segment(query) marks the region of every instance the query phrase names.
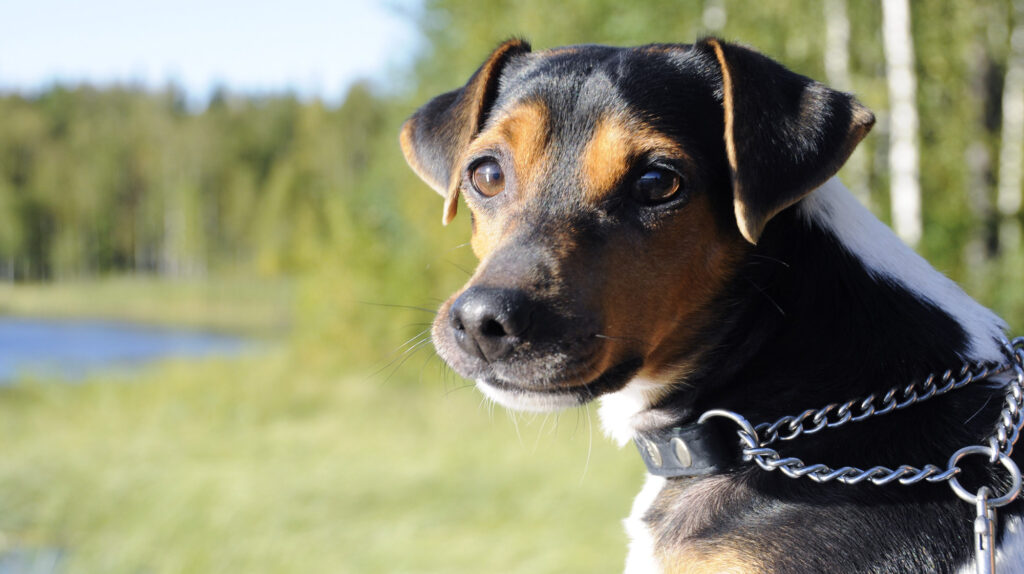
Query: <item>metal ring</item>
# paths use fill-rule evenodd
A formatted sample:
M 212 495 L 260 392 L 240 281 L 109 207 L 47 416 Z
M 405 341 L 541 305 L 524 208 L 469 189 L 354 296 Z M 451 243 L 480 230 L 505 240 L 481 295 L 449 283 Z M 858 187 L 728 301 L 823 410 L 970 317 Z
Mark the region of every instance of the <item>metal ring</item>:
M 750 444 L 748 440 L 743 440 L 751 448 L 756 448 L 760 446 L 760 440 L 758 435 L 752 424 L 743 416 L 734 412 L 722 409 L 711 409 L 702 414 L 698 421 L 699 423 L 703 423 L 708 419 L 715 416 L 727 418 L 731 420 L 740 426 L 743 432 L 747 434 L 754 444 Z
M 989 507 L 996 508 L 1010 503 L 1019 495 L 1022 485 L 1022 479 L 1020 469 L 1009 457 L 997 451 L 999 461 L 1011 475 L 1012 485 L 1005 495 L 995 498 L 989 498 L 988 503 Z M 950 458 L 946 468 L 957 468 L 957 462 L 966 455 L 973 454 L 983 454 L 987 457 L 995 456 L 991 447 L 978 445 L 973 445 L 959 449 Z M 972 494 L 961 485 L 957 477 L 953 476 L 949 481 L 950 486 L 958 497 L 967 502 L 976 502 L 977 494 Z

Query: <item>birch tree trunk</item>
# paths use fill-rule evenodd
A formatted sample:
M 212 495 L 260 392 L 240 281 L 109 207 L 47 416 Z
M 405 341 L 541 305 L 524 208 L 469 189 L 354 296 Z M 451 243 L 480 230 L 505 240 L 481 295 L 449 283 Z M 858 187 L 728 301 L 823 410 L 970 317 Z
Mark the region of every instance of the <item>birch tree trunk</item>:
M 831 87 L 846 92 L 852 92 L 853 88 L 849 64 L 849 54 L 850 24 L 846 0 L 825 0 L 823 4 L 825 24 L 825 40 L 824 63 L 826 78 Z M 870 205 L 870 192 L 868 184 L 867 164 L 864 150 L 857 148 L 848 160 L 845 178 L 852 192 L 864 205 Z
M 1022 202 L 1022 145 L 1024 141 L 1024 0 L 1013 0 L 1013 29 L 1011 35 L 1011 50 L 1008 58 L 1002 100 L 1002 119 L 996 204 L 1001 219 L 999 239 L 1001 249 L 1008 253 L 1019 252 L 1021 231 L 1018 217 Z
M 883 25 L 883 44 L 886 62 L 889 99 L 890 148 L 889 159 L 891 183 L 890 188 L 893 224 L 897 234 L 910 245 L 916 246 L 922 234 L 921 196 L 919 180 L 918 124 L 916 102 L 916 79 L 914 73 L 914 60 L 910 21 L 910 8 L 908 0 L 882 0 Z

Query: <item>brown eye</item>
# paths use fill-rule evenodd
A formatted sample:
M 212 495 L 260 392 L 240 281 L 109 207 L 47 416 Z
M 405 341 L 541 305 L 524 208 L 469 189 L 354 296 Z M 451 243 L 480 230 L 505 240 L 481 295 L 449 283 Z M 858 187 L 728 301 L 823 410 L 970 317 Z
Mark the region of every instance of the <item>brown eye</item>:
M 471 175 L 471 181 L 475 190 L 486 197 L 492 197 L 504 190 L 505 184 L 505 180 L 500 165 L 494 159 L 488 159 L 477 164 L 473 169 Z
M 637 201 L 647 204 L 654 204 L 667 201 L 675 196 L 680 188 L 681 179 L 677 174 L 664 169 L 654 168 L 643 173 L 634 183 L 633 196 Z

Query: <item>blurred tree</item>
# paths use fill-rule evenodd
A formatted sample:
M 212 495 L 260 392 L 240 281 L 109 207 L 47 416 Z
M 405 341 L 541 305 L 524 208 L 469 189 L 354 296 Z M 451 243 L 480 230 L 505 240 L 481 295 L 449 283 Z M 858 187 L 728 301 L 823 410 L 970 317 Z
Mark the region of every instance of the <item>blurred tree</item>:
M 886 57 L 890 104 L 891 138 L 890 151 L 891 193 L 894 230 L 905 241 L 914 247 L 922 236 L 921 195 L 918 174 L 918 121 L 916 95 L 916 77 L 914 71 L 914 49 L 911 31 L 911 15 L 909 0 L 883 0 L 883 34 Z

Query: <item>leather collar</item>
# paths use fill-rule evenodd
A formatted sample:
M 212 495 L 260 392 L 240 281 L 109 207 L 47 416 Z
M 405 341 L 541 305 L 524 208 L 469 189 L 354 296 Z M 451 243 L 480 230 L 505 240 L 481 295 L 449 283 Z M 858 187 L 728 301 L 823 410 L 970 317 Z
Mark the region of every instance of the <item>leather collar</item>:
M 640 432 L 633 439 L 650 474 L 665 477 L 681 477 L 704 476 L 725 473 L 739 464 L 739 441 L 730 435 L 728 428 L 721 425 L 716 421 L 708 421 L 704 423 L 694 423 L 666 429 Z

